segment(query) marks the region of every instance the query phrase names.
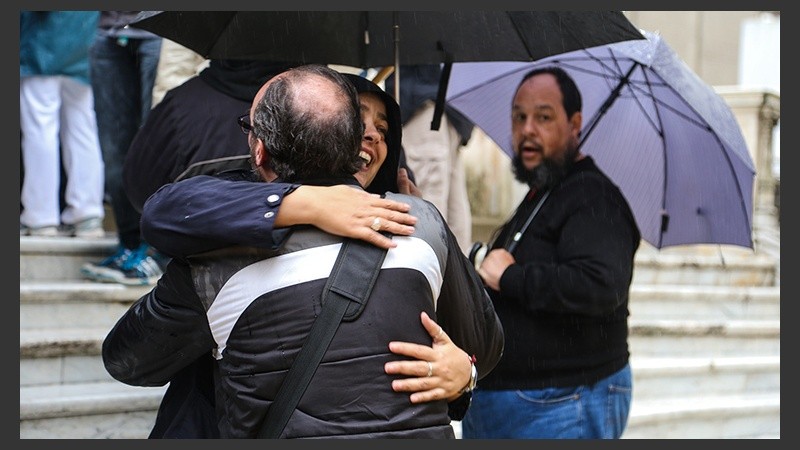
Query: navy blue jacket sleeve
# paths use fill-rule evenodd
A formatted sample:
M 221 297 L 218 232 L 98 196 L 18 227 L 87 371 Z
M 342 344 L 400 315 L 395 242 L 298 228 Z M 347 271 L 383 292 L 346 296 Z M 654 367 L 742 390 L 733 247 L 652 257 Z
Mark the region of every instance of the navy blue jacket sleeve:
M 166 255 L 181 258 L 235 244 L 263 248 L 278 248 L 288 234 L 288 229 L 273 230 L 274 220 L 284 196 L 296 189 L 296 184 L 230 180 L 204 175 L 200 175 L 163 186 L 146 201 L 141 218 L 141 230 L 145 240 Z

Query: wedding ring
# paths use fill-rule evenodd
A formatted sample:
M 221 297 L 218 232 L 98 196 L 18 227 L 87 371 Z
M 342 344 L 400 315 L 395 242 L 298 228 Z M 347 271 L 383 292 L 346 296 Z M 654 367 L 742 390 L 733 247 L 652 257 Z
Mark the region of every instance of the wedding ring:
M 373 221 L 370 228 L 377 232 L 380 231 L 381 227 L 381 222 L 380 218 L 376 217 Z
M 429 361 L 427 362 L 428 366 L 428 370 L 427 377 L 431 377 L 433 372 L 433 366 L 431 362 Z

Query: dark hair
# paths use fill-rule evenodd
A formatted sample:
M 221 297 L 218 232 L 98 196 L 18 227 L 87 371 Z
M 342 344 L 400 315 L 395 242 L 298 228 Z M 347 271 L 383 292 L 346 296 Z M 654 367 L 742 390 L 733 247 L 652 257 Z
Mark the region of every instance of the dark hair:
M 253 133 L 262 140 L 270 157 L 270 167 L 283 181 L 292 182 L 323 178 L 352 176 L 361 166 L 362 162 L 358 155 L 363 134 L 363 127 L 357 95 L 353 85 L 337 72 L 323 65 L 313 64 L 293 68 L 274 79 L 266 89 L 254 112 L 253 119 Z M 321 77 L 332 83 L 338 101 L 332 105 L 324 104 L 325 108 L 317 108 L 317 104 L 308 101 L 310 87 L 308 82 L 313 77 Z
M 582 99 L 580 91 L 571 76 L 560 67 L 552 66 L 537 68 L 530 71 L 526 74 L 518 85 L 515 93 L 518 91 L 522 84 L 532 77 L 541 74 L 552 74 L 556 79 L 562 94 L 562 104 L 569 119 L 575 112 L 580 112 L 582 108 Z

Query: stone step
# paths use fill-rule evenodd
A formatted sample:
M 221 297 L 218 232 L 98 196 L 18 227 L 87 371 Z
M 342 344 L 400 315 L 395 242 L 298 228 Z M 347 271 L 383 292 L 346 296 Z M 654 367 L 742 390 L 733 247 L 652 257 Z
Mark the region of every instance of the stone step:
M 720 357 L 771 356 L 780 355 L 780 320 L 640 320 L 632 318 L 629 322 L 629 346 L 632 357 L 671 357 L 677 355 L 683 357 Z
M 780 286 L 705 286 L 654 284 L 645 285 L 635 284 L 630 287 L 629 309 L 632 317 L 639 319 L 780 319 Z
M 111 326 L 126 311 L 130 304 L 150 290 L 148 286 L 134 287 L 111 283 L 66 281 L 38 281 L 20 282 L 20 328 L 49 328 L 91 326 L 101 324 Z M 631 289 L 630 308 L 632 316 L 638 319 L 656 318 L 667 319 L 691 319 L 696 318 L 719 319 L 776 319 L 780 317 L 780 286 L 756 286 L 742 287 L 720 286 L 656 285 L 633 285 Z
M 752 250 L 713 246 L 685 246 L 680 248 L 669 248 L 660 250 L 644 247 L 638 251 L 635 259 L 634 284 L 664 284 L 738 286 L 773 286 L 779 283 L 779 273 L 775 258 L 760 254 L 754 254 Z M 37 237 L 20 237 L 20 280 L 81 280 L 80 267 L 87 262 L 99 261 L 112 253 L 117 243 L 115 236 L 98 239 L 85 239 L 66 237 L 47 238 Z
M 115 381 L 61 385 L 35 386 L 25 386 L 20 388 L 20 439 L 27 439 L 99 439 L 103 438 L 126 439 L 141 439 L 147 437 L 153 425 L 158 407 L 166 387 L 133 387 Z
M 686 358 L 682 357 L 642 358 L 631 357 L 631 365 L 634 378 L 633 387 L 634 402 L 676 398 L 691 396 L 701 397 L 711 395 L 780 393 L 780 356 L 771 356 Z
M 633 402 L 627 427 L 622 439 L 731 439 L 780 438 L 780 393 L 719 396 L 694 396 L 668 399 L 662 398 Z
M 152 288 L 148 286 L 129 286 L 113 283 L 101 283 L 64 280 L 60 281 L 20 281 L 20 329 L 70 328 L 106 326 L 110 328 L 119 319 L 135 300 L 147 293 Z
M 80 439 L 99 438 L 138 439 L 146 437 L 152 426 L 157 408 L 164 391 L 164 387 L 146 388 L 129 386 L 114 382 L 102 382 L 57 386 L 20 387 L 20 438 L 46 439 L 51 438 L 75 438 Z M 644 400 L 635 393 L 628 425 L 623 439 L 726 438 L 743 438 L 780 437 L 780 392 L 763 394 L 674 397 Z M 456 433 L 460 437 L 460 422 L 453 422 Z
M 687 285 L 743 287 L 748 286 L 774 286 L 778 284 L 778 265 L 775 259 L 764 255 L 755 254 L 743 255 L 708 255 L 701 253 L 668 253 L 666 250 L 661 252 L 637 252 L 632 284 L 637 285 Z
M 81 280 L 80 267 L 85 263 L 99 261 L 113 253 L 118 242 L 116 237 L 110 237 L 95 239 L 88 239 L 69 237 L 38 237 L 20 236 L 20 280 Z
M 20 359 L 27 358 L 36 358 L 73 355 L 99 355 L 104 337 L 112 327 L 108 327 L 41 329 L 20 329 Z
M 780 356 L 780 322 L 775 320 L 644 320 L 630 319 L 630 351 L 633 358 L 656 357 L 733 357 Z M 103 339 L 113 324 L 107 327 L 40 329 L 20 329 L 20 374 L 21 384 L 67 383 L 86 380 L 105 379 L 106 375 L 99 358 Z
M 102 341 L 112 326 L 105 328 L 20 329 L 20 386 L 37 386 L 53 384 L 68 384 L 111 380 L 102 363 L 101 355 Z

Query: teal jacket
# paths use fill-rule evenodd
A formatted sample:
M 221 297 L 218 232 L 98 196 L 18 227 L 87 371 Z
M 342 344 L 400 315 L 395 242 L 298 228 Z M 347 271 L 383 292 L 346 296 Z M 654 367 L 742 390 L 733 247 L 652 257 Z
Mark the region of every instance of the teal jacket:
M 66 75 L 85 83 L 90 84 L 89 65 L 89 50 L 95 37 L 99 15 L 99 11 L 20 11 L 20 77 L 43 75 Z

